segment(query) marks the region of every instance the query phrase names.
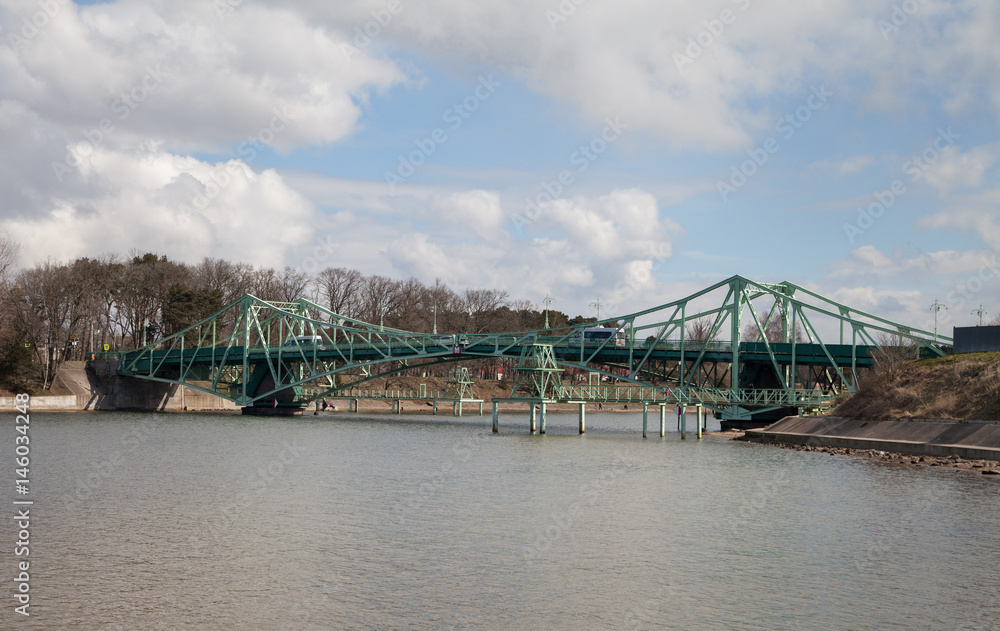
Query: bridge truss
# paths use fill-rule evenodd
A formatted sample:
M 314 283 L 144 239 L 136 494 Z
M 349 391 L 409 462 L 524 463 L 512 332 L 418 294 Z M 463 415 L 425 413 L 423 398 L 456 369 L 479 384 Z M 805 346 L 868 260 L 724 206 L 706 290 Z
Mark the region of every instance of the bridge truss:
M 790 282 L 770 284 L 735 276 L 679 300 L 628 315 L 570 327 L 513 332 L 441 335 L 398 330 L 347 318 L 304 299 L 289 303 L 266 302 L 248 294 L 210 317 L 147 346 L 117 355 L 119 375 L 188 386 L 247 406 L 299 406 L 368 380 L 425 365 L 494 357 L 518 359 L 517 384 L 525 386 L 525 395 L 558 400 L 599 400 L 600 391 L 562 382 L 562 370 L 573 369 L 603 374 L 616 386 L 633 387 L 638 400 L 699 403 L 737 417 L 786 408 L 818 407 L 843 392 L 855 392 L 860 372 L 871 367 L 887 346 L 903 347 L 923 356 L 944 354 L 952 339 L 851 308 Z M 586 330 L 600 325 L 612 331 L 606 338 L 591 338 Z M 692 339 L 695 327 L 702 331 Z

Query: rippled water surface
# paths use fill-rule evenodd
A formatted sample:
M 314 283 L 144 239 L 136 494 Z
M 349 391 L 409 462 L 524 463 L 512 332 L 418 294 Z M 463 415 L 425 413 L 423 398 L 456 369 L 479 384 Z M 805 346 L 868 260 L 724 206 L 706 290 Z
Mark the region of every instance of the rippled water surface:
M 31 620 L 14 615 L 14 591 L 7 586 L 1 628 L 65 629 L 998 629 L 1000 619 L 1000 482 L 967 472 L 922 469 L 706 438 L 658 437 L 658 419 L 650 418 L 650 439 L 640 438 L 641 414 L 588 413 L 587 435 L 577 435 L 575 414 L 549 414 L 547 436 L 528 436 L 526 413 L 503 414 L 500 435 L 491 434 L 489 417 L 409 416 L 339 414 L 275 420 L 222 414 L 32 414 Z M 0 576 L 15 577 L 15 530 L 6 517 L 0 527 Z M 14 435 L 13 414 L 0 433 L 8 471 L 12 476 Z

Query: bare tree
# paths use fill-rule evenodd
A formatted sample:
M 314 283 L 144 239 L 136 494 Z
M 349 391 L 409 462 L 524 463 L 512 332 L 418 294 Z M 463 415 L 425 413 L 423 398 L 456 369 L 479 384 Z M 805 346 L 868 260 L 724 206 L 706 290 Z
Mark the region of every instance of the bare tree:
M 36 359 L 42 366 L 44 390 L 50 389 L 59 367 L 66 358 L 71 339 L 79 334 L 79 326 L 86 316 L 86 311 L 83 298 L 87 290 L 78 280 L 70 267 L 57 264 L 49 260 L 19 274 L 17 281 L 19 292 L 17 303 L 21 326 L 29 337 Z
M 397 291 L 397 307 L 392 315 L 392 326 L 409 330 L 431 332 L 433 313 L 430 309 L 431 305 L 426 304 L 427 289 L 415 276 L 403 281 L 399 281 Z
M 249 293 L 262 300 L 273 302 L 278 302 L 282 301 L 282 291 L 281 282 L 275 270 L 269 267 L 261 267 L 254 270 L 251 274 L 249 280 Z
M 117 314 L 124 338 L 131 338 L 131 342 L 137 346 L 144 341 L 154 341 L 159 334 L 159 313 L 164 299 L 170 286 L 187 280 L 188 271 L 185 266 L 169 261 L 166 256 L 157 256 L 151 253 L 147 253 L 141 256 L 133 252 L 131 261 L 125 266 L 117 293 Z
M 0 283 L 4 283 L 19 261 L 20 244 L 8 237 L 0 237 Z
M 391 314 L 398 309 L 398 304 L 400 296 L 400 282 L 377 274 L 363 278 L 360 293 L 361 306 L 359 311 L 362 319 L 373 324 L 378 324 Z
M 906 367 L 910 361 L 916 359 L 919 355 L 919 346 L 911 339 L 898 334 L 880 332 L 875 339 L 878 345 L 878 349 L 874 350 L 872 354 L 873 365 L 872 376 L 877 383 L 887 383 L 893 381 L 904 372 Z
M 246 294 L 251 293 L 254 269 L 252 265 L 245 263 L 232 263 L 223 259 L 205 257 L 201 262 L 191 270 L 193 287 L 202 291 L 211 290 L 219 290 L 223 305 L 230 304 Z
M 495 328 L 494 316 L 499 309 L 506 305 L 509 295 L 506 290 L 494 289 L 467 289 L 463 295 L 464 306 L 471 319 L 468 328 L 473 332 L 479 333 L 488 331 Z
M 337 268 L 327 268 L 319 272 L 316 282 L 319 292 L 319 301 L 332 311 L 343 316 L 350 318 L 359 317 L 360 290 L 363 280 L 362 274 L 357 269 Z
M 290 266 L 285 266 L 278 277 L 281 295 L 281 301 L 286 302 L 292 302 L 300 298 L 305 297 L 306 291 L 310 283 L 310 278 L 307 273 L 298 271 Z
M 714 321 L 710 316 L 704 316 L 688 323 L 686 330 L 686 339 L 692 341 L 708 341 L 716 339 L 718 332 L 713 335 L 711 331 Z

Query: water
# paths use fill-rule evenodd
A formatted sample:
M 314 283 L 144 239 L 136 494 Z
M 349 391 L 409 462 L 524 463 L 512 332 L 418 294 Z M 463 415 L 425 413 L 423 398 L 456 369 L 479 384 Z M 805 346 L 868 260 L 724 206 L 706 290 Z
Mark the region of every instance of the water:
M 586 436 L 576 435 L 576 414 L 549 414 L 547 436 L 528 436 L 526 413 L 502 414 L 500 435 L 493 436 L 486 417 L 351 415 L 275 419 L 207 414 L 32 414 L 31 619 L 14 615 L 14 590 L 3 589 L 0 628 L 57 629 L 980 629 L 1000 628 L 1000 482 L 965 472 L 910 468 L 857 459 L 720 440 L 658 439 L 658 417 L 650 415 L 650 439 L 640 439 L 641 414 L 588 413 Z M 16 576 L 11 519 L 0 525 L 0 576 Z M 13 417 L 0 431 L 6 467 L 13 470 Z

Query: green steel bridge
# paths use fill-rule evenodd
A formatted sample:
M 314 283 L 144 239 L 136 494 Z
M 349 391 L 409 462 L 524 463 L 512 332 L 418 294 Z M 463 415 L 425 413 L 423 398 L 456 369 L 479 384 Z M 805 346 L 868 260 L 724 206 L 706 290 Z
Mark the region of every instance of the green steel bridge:
M 119 375 L 186 386 L 232 400 L 250 413 L 276 407 L 300 411 L 308 402 L 380 377 L 428 365 L 500 357 L 518 360 L 511 401 L 622 401 L 703 405 L 725 419 L 761 418 L 828 406 L 833 398 L 856 390 L 860 373 L 872 366 L 886 346 L 903 347 L 923 356 L 943 355 L 953 340 L 845 306 L 790 282 L 770 284 L 735 276 L 679 300 L 638 312 L 577 326 L 513 332 L 438 335 L 393 329 L 347 318 L 304 299 L 289 303 L 266 302 L 249 294 L 186 329 L 141 348 L 102 356 Z M 585 386 L 563 383 L 562 374 L 569 367 L 607 376 L 611 385 Z M 602 325 L 612 330 L 608 337 L 594 339 L 586 329 Z M 688 339 L 695 320 L 708 327 L 700 339 Z

